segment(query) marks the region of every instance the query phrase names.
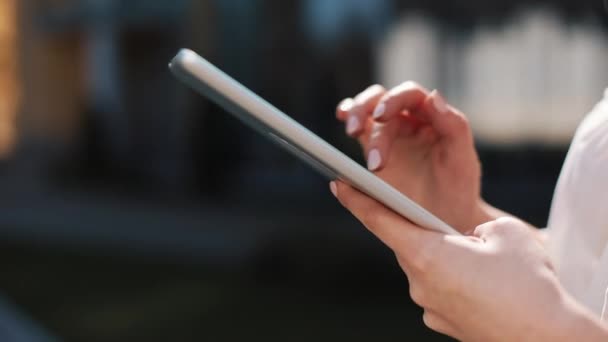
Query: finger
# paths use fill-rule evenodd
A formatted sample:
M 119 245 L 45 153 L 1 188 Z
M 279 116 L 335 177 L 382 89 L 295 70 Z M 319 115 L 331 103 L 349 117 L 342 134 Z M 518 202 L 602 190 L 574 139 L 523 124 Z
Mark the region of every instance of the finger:
M 347 118 L 348 113 L 351 111 L 354 105 L 354 100 L 351 98 L 347 98 L 342 101 L 339 104 L 336 109 L 336 118 L 341 121 L 345 121 Z
M 483 224 L 475 228 L 473 236 L 479 238 L 485 242 L 497 242 L 507 237 L 513 237 L 521 232 L 521 227 L 527 229 L 523 223 L 515 218 L 507 217 L 503 217 Z M 522 231 L 525 233 L 528 231 Z
M 430 310 L 425 309 L 423 316 L 423 321 L 426 326 L 431 329 L 442 334 L 450 336 L 458 339 L 458 331 L 446 320 L 436 313 Z
M 394 251 L 399 251 L 400 256 L 405 259 L 412 259 L 418 256 L 420 251 L 426 246 L 431 245 L 442 239 L 443 235 L 435 232 L 418 227 L 370 197 L 362 193 L 350 186 L 340 181 L 334 181 L 330 186 L 333 193 L 344 207 L 348 210 L 369 230 L 385 244 Z
M 405 111 L 415 111 L 423 104 L 428 94 L 428 90 L 416 83 L 411 81 L 408 81 L 392 89 L 381 98 L 374 110 L 373 115 L 374 120 L 381 122 L 385 122 L 389 121 Z
M 448 105 L 443 97 L 437 90 L 433 90 L 425 99 L 422 104 L 414 114 L 422 120 L 429 123 L 440 138 L 464 141 L 468 142 L 472 140 L 472 135 L 468 121 L 464 115 L 459 111 Z
M 474 229 L 472 236 L 479 238 L 485 242 L 487 237 L 488 239 L 493 233 L 494 227 L 495 225 L 495 221 L 490 221 L 478 226 Z
M 412 282 L 410 281 L 409 276 L 409 267 L 407 263 L 403 258 L 398 255 L 400 254 L 395 253 L 395 257 L 400 268 L 402 269 L 406 276 L 411 287 Z
M 370 171 L 380 171 L 387 164 L 393 142 L 395 141 L 400 133 L 400 126 L 404 123 L 400 120 L 392 120 L 385 123 L 374 122 L 368 144 L 367 159 L 367 166 Z
M 408 137 L 419 131 L 421 124 L 420 120 L 408 113 L 404 113 L 399 117 L 384 123 L 375 121 L 373 122 L 366 151 L 368 169 L 375 172 L 380 171 L 388 164 L 393 144 L 398 138 Z
M 427 308 L 426 304 L 427 300 L 427 295 L 424 288 L 421 286 L 414 276 L 407 276 L 409 289 L 409 294 L 412 301 L 417 305 L 424 308 Z M 399 261 L 401 267 L 407 267 L 407 264 L 402 261 Z
M 372 112 L 380 98 L 384 95 L 386 90 L 381 85 L 372 85 L 354 98 L 354 102 L 350 110 L 346 115 L 346 132 L 349 136 L 356 137 L 362 134 L 370 117 L 371 117 Z

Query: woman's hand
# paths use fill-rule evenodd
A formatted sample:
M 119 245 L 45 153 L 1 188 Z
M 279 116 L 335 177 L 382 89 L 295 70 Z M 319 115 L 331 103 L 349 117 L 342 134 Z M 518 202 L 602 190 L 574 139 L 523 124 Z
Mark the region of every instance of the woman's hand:
M 374 200 L 341 182 L 331 182 L 332 191 L 343 205 L 396 254 L 399 264 L 408 276 L 411 296 L 415 302 L 425 309 L 424 322 L 430 328 L 461 340 L 472 341 L 567 341 L 575 338 L 587 341 L 604 340 L 608 335 L 608 331 L 564 292 L 555 275 L 546 252 L 527 225 L 513 218 L 503 218 L 478 226 L 472 236 L 450 236 L 426 230 L 416 226 Z
M 414 82 L 406 82 L 401 85 L 388 91 L 378 85 L 372 86 L 352 99 L 347 99 L 341 102 L 336 113 L 338 119 L 345 122 L 347 134 L 358 139 L 367 158 L 369 169 L 399 190 L 461 232 L 468 231 L 476 226 L 493 218 L 480 196 L 480 165 L 474 145 L 472 133 L 467 120 L 463 114 L 446 103 L 437 91 L 430 92 Z

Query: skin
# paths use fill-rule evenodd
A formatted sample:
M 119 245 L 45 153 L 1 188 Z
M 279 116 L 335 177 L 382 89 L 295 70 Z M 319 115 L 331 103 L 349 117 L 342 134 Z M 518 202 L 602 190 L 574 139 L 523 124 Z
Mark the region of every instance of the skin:
M 458 339 L 468 341 L 608 341 L 608 329 L 569 295 L 559 283 L 544 247 L 530 226 L 486 204 L 480 197 L 480 167 L 468 122 L 462 113 L 447 104 L 436 91 L 431 92 L 410 81 L 400 86 L 388 91 L 379 86 L 372 86 L 352 99 L 347 99 L 338 106 L 336 117 L 345 122 L 347 133 L 358 140 L 367 156 L 369 167 L 378 175 L 465 234 L 460 236 L 449 236 L 418 227 L 381 204 L 340 181 L 331 182 L 331 190 L 340 202 L 376 236 L 393 251 L 410 284 L 410 295 L 424 310 L 423 322 L 431 329 Z
M 347 134 L 358 139 L 366 156 L 374 154 L 379 155 L 380 162 L 370 163 L 369 167 L 380 177 L 461 232 L 465 232 L 493 218 L 489 212 L 491 208 L 481 199 L 480 191 L 481 168 L 467 119 L 461 112 L 447 105 L 438 92 L 430 92 L 413 82 L 406 82 L 401 85 L 388 91 L 378 85 L 372 86 L 353 98 L 342 101 L 336 112 L 337 118 L 345 122 Z M 383 106 L 383 116 L 372 118 L 374 111 Z

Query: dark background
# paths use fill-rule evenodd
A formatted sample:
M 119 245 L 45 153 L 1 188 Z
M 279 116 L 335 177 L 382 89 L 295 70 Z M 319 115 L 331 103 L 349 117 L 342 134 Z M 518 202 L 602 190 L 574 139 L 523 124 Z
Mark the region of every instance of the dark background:
M 445 340 L 423 327 L 421 312 L 409 299 L 407 281 L 388 251 L 332 200 L 326 181 L 298 161 L 261 138 L 215 106 L 174 80 L 167 70 L 167 63 L 182 46 L 192 48 L 339 148 L 361 161 L 357 145 L 342 135 L 343 127 L 333 118 L 336 103 L 379 81 L 377 43 L 404 13 L 421 13 L 443 32 L 466 38 L 481 24 L 499 27 L 530 7 L 553 12 L 564 26 L 573 26 L 591 19 L 601 35 L 607 24 L 601 1 L 325 1 L 337 8 L 368 4 L 368 21 L 353 16 L 331 37 L 321 28 L 322 1 L 311 13 L 303 0 L 207 1 L 13 0 L 16 36 L 13 46 L 20 102 L 14 121 L 15 143 L 0 163 L 0 337 L 7 341 L 242 341 L 352 341 Z M 484 169 L 484 199 L 541 227 L 546 224 L 553 189 L 569 144 L 567 138 L 558 143 L 516 138 L 507 144 L 479 139 L 478 145 Z

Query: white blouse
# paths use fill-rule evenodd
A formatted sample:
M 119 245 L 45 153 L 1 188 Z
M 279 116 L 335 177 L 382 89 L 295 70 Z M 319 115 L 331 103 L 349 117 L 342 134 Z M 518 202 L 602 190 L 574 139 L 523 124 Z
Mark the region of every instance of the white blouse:
M 604 320 L 608 322 L 608 311 L 606 303 L 608 284 L 608 88 L 603 99 L 582 122 L 576 133 L 561 173 L 554 196 L 548 226 L 548 247 L 562 284 L 573 296 Z

